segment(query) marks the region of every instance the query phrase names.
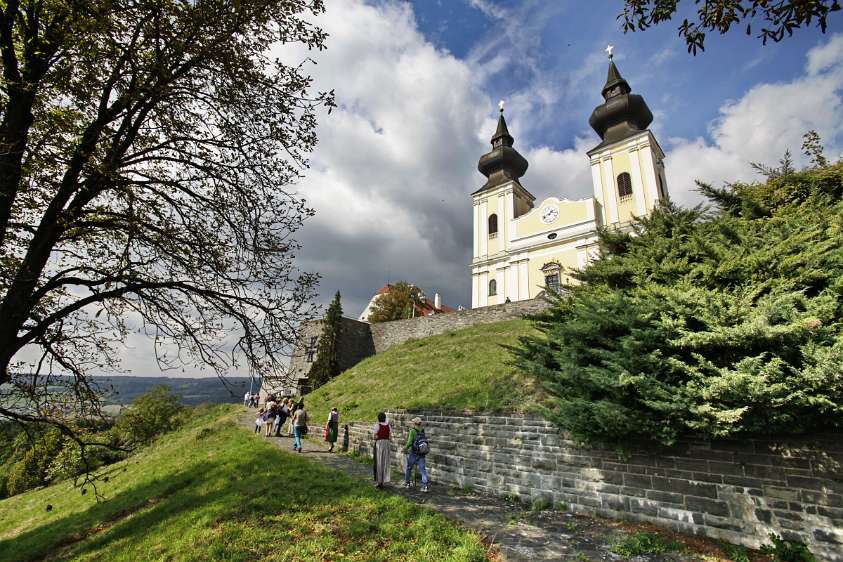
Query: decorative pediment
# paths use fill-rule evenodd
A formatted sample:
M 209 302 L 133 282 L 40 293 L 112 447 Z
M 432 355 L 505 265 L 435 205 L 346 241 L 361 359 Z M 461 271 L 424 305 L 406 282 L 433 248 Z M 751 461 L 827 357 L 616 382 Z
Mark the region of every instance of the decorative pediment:
M 561 269 L 561 265 L 555 261 L 551 261 L 542 266 L 541 270 L 545 276 L 554 274 L 555 273 L 560 273 Z

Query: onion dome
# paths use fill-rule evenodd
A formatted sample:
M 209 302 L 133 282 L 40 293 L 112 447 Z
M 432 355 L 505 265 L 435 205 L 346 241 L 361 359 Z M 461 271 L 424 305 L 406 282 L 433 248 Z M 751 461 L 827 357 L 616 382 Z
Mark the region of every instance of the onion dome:
M 501 103 L 500 115 L 495 133 L 491 139 L 492 150 L 481 157 L 478 164 L 478 170 L 489 179 L 479 191 L 497 186 L 510 181 L 516 181 L 525 174 L 528 167 L 528 162 L 518 151 L 513 148 L 514 139 L 509 133 L 503 113 L 503 108 Z
M 610 61 L 607 79 L 602 91 L 605 102 L 594 109 L 589 119 L 589 123 L 603 141 L 597 148 L 620 141 L 646 129 L 653 120 L 653 116 L 642 96 L 630 93 L 631 89 L 628 83 L 620 74 L 610 54 Z

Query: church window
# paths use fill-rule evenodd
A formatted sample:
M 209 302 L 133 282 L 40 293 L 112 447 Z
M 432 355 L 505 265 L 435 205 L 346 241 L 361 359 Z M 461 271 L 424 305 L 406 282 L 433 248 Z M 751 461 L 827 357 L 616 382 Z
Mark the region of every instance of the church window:
M 488 219 L 488 230 L 490 238 L 496 238 L 498 231 L 498 218 L 496 214 L 491 214 Z
M 617 182 L 618 194 L 621 201 L 629 200 L 632 196 L 632 190 L 631 177 L 629 173 L 625 172 L 619 174 L 617 178 Z
M 306 353 L 307 357 L 306 358 L 307 362 L 313 362 L 316 351 L 316 343 L 317 337 L 314 336 L 310 338 L 308 347 Z
M 494 280 L 489 281 L 489 293 L 488 291 L 489 296 L 495 296 L 497 293 L 497 285 L 496 280 L 492 279 Z
M 661 173 L 660 173 L 656 176 L 659 195 L 662 199 L 666 198 Z
M 544 276 L 544 284 L 546 289 L 558 293 L 561 289 L 561 267 L 559 263 L 555 262 L 551 262 L 544 265 L 541 269 Z

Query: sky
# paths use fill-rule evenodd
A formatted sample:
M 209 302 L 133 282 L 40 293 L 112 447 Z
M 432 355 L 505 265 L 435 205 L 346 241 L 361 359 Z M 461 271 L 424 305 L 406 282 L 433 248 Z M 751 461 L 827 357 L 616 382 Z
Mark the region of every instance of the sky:
M 757 180 L 750 162 L 776 164 L 788 148 L 802 165 L 801 138 L 807 130 L 818 130 L 830 157 L 839 157 L 843 148 L 843 15 L 832 14 L 826 35 L 815 29 L 797 31 L 793 37 L 767 46 L 737 30 L 725 36 L 709 35 L 705 52 L 690 56 L 672 21 L 643 32 L 624 34 L 617 19 L 623 0 L 414 0 L 327 0 L 327 12 L 315 20 L 329 35 L 326 51 L 316 53 L 285 45 L 277 54 L 288 62 L 306 60 L 317 90 L 335 90 L 338 108 L 319 117 L 319 144 L 296 190 L 317 211 L 297 236 L 303 246 L 298 265 L 303 270 L 321 273 L 319 303 L 325 305 L 340 290 L 345 315 L 356 319 L 379 286 L 402 279 L 418 285 L 429 296 L 441 292 L 444 304 L 470 306 L 470 262 L 472 241 L 472 193 L 485 182 L 476 168 L 479 157 L 489 150 L 500 98 L 506 101 L 506 117 L 517 148 L 530 163 L 522 184 L 540 200 L 546 197 L 583 198 L 592 195 L 587 151 L 600 141 L 587 124 L 591 110 L 603 101 L 600 95 L 608 65 L 604 48 L 613 43 L 616 63 L 635 93 L 643 95 L 655 117 L 651 128 L 666 153 L 668 191 L 673 200 L 688 206 L 700 203 L 694 180 L 714 183 Z M 142 342 L 133 342 L 126 351 L 125 364 L 134 374 L 156 375 L 157 370 Z

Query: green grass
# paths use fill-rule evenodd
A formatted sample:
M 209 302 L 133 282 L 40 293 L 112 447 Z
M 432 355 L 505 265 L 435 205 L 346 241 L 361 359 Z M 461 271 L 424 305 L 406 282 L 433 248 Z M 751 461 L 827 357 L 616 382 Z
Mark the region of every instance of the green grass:
M 308 409 L 319 421 L 334 406 L 338 407 L 345 421 L 374 420 L 378 412 L 393 408 L 438 408 L 461 411 L 524 411 L 537 402 L 537 384 L 508 365 L 510 354 L 503 346 L 516 344 L 518 336 L 536 333 L 527 320 L 510 320 L 502 322 L 477 326 L 404 343 L 363 361 L 305 397 Z
M 236 425 L 237 408 L 217 407 L 214 412 L 195 419 L 188 427 L 160 439 L 157 443 L 116 466 L 117 470 L 100 490 L 108 500 L 97 504 L 91 492 L 84 495 L 67 482 L 0 501 L 0 558 L 4 560 L 81 560 L 124 561 L 147 560 L 190 561 L 317 560 L 485 560 L 487 552 L 479 537 L 447 521 L 444 517 L 400 498 L 372 489 L 369 484 L 280 450 Z
M 632 534 L 626 535 L 612 545 L 611 550 L 614 553 L 626 557 L 653 554 L 661 554 L 681 549 L 684 545 L 670 539 L 667 539 L 656 533 L 650 532 L 637 532 Z

